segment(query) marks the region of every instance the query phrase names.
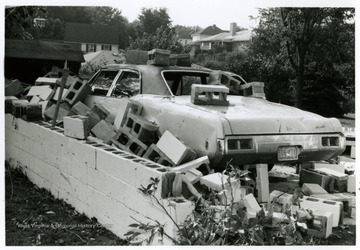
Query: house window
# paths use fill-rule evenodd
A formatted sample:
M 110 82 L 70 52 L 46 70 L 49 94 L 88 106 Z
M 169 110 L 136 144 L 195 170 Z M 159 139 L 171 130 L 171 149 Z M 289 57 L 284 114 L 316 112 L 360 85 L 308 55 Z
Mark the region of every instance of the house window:
M 41 28 L 45 27 L 46 21 L 44 18 L 34 18 L 34 26 Z
M 89 52 L 96 52 L 96 45 L 94 44 L 87 44 L 86 47 L 86 51 Z
M 112 46 L 110 45 L 101 45 L 101 50 L 110 51 L 112 50 Z

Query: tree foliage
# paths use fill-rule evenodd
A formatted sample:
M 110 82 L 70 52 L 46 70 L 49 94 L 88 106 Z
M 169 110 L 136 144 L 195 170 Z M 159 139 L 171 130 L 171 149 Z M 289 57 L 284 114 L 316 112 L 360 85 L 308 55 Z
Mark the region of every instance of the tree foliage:
M 120 48 L 124 48 L 128 46 L 129 41 L 128 36 L 128 20 L 122 16 L 121 12 L 117 9 L 109 7 L 61 6 L 49 6 L 43 7 L 26 6 L 20 7 L 7 8 L 5 15 L 6 38 L 10 38 L 45 39 L 64 40 L 65 23 L 70 22 L 92 24 L 108 25 L 117 26 L 121 35 L 119 43 Z M 46 18 L 46 26 L 41 28 L 33 26 L 33 19 L 36 17 Z
M 5 7 L 5 38 L 14 39 L 22 39 L 31 40 L 33 37 L 31 33 L 26 30 L 33 26 L 33 19 L 39 15 L 43 15 L 45 13 L 45 9 L 43 7 L 27 6 L 20 7 Z
M 355 82 L 355 36 L 354 9 L 336 8 L 270 8 L 259 10 L 259 25 L 254 31 L 248 51 L 237 52 L 224 56 L 224 53 L 202 52 L 195 58 L 197 63 L 212 68 L 216 68 L 231 71 L 240 75 L 247 81 L 260 81 L 265 82 L 265 91 L 268 100 L 289 105 L 294 105 L 313 112 L 327 116 L 341 117 L 344 113 L 354 112 Z
M 141 32 L 142 32 L 153 35 L 157 33 L 157 29 L 161 27 L 165 27 L 170 28 L 171 26 L 171 22 L 172 22 L 166 8 L 154 8 L 156 9 L 150 8 L 142 8 L 138 18 L 140 22 L 140 26 L 139 27 Z
M 143 8 L 138 18 L 139 22 L 132 27 L 134 28 L 133 35 L 130 39 L 130 49 L 149 50 L 156 48 L 161 49 L 165 49 L 169 50 L 174 53 L 181 53 L 184 49 L 177 36 L 175 29 L 171 24 L 171 20 L 165 8 L 155 9 L 149 9 Z
M 261 54 L 274 70 L 283 70 L 289 74 L 288 83 L 293 91 L 292 96 L 295 106 L 326 115 L 342 116 L 341 106 L 343 99 L 340 94 L 354 90 L 354 62 L 354 25 L 352 21 L 354 14 L 353 9 L 331 8 L 271 8 L 259 10 L 260 20 L 258 28 L 256 28 L 251 49 L 254 57 Z M 319 105 L 314 104 L 324 101 L 323 109 L 319 109 Z M 332 104 L 331 111 L 329 107 L 329 100 Z M 319 91 L 324 88 L 328 91 Z

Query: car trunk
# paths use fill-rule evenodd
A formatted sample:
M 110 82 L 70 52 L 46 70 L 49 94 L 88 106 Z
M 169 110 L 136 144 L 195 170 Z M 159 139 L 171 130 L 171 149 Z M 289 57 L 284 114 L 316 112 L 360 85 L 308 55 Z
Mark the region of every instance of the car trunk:
M 236 135 L 255 134 L 298 134 L 321 133 L 327 133 L 342 132 L 342 128 L 340 122 L 334 118 L 325 118 L 319 115 L 301 110 L 296 108 L 280 104 L 270 102 L 259 98 L 235 96 L 228 96 L 229 106 L 196 105 L 190 102 L 190 96 L 179 96 L 174 98 L 175 102 L 181 105 L 186 105 L 190 107 L 218 115 L 228 120 L 231 128 L 232 134 Z

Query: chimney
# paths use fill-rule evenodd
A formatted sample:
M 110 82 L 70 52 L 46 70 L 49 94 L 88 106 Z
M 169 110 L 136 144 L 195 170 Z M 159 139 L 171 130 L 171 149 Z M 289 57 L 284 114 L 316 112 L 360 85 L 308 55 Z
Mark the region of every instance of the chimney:
M 236 35 L 236 27 L 237 27 L 236 23 L 231 23 L 230 26 L 230 35 L 232 36 Z

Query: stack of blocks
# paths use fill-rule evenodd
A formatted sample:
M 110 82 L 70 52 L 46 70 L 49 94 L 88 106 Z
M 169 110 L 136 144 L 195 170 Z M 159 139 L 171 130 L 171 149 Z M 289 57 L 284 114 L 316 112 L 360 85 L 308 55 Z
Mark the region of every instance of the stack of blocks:
M 193 84 L 191 87 L 191 101 L 193 104 L 200 105 L 209 105 L 226 106 L 230 104 L 227 100 L 227 95 L 229 92 L 229 88 L 223 85 L 211 85 Z M 214 98 L 214 94 L 218 94 L 218 98 Z

